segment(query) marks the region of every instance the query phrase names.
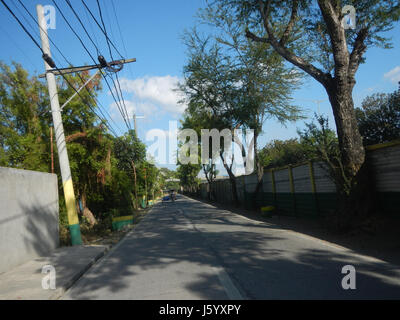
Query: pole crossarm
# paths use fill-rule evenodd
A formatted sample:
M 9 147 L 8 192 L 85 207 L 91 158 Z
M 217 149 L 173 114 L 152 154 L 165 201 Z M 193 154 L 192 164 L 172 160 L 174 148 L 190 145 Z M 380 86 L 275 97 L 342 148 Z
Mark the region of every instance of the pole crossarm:
M 139 116 L 134 113 L 133 112 L 133 116 L 131 117 L 129 117 L 128 115 L 127 120 L 132 119 L 134 120 L 134 130 L 137 136 L 138 133 L 137 132 L 137 126 L 136 119 L 143 119 L 147 118 L 143 115 L 144 116 Z
M 39 78 L 45 78 L 47 73 L 53 73 L 54 75 L 67 74 L 85 71 L 95 69 L 103 68 L 103 66 L 99 64 L 95 64 L 97 65 L 90 65 L 84 66 L 74 67 L 51 69 L 47 70 L 45 74 L 43 74 L 39 75 Z M 125 59 L 115 60 L 108 63 L 107 62 L 107 67 L 119 65 L 129 63 L 136 62 L 136 58 L 131 58 L 133 59 Z

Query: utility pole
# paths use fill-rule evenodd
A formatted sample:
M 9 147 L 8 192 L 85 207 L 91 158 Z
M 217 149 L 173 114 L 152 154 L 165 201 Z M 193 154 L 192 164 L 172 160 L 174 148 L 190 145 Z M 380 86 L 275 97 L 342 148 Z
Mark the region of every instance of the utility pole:
M 146 168 L 144 168 L 144 172 L 145 184 L 145 205 L 147 208 L 147 172 Z
M 137 137 L 138 135 L 137 129 L 136 114 L 133 114 L 134 122 L 134 130 Z
M 137 131 L 138 129 L 136 120 L 139 119 L 143 119 L 146 117 L 144 116 L 138 116 L 134 113 L 133 112 L 132 118 L 130 117 L 126 118 L 128 119 L 133 119 L 134 125 L 134 129 L 136 136 L 137 138 L 138 136 L 138 131 Z
M 317 104 L 318 115 L 321 115 L 320 110 L 320 105 L 321 103 L 327 101 L 325 100 L 313 100 L 313 102 Z
M 50 126 L 50 135 L 51 151 L 51 173 L 55 174 L 54 173 L 54 159 L 53 142 L 53 128 L 54 127 Z
M 78 245 L 82 244 L 82 242 L 79 221 L 76 209 L 76 203 L 71 173 L 67 151 L 63 126 L 62 121 L 55 77 L 55 75 L 51 72 L 46 72 L 46 76 L 51 106 L 52 115 L 57 146 L 63 186 L 65 200 L 67 211 L 69 227 L 72 245 Z M 48 37 L 47 32 L 47 26 L 42 5 L 37 5 L 36 7 L 43 53 L 51 57 Z M 46 71 L 51 70 L 51 66 L 46 62 L 44 62 Z
M 136 169 L 135 162 L 132 160 L 131 162 L 133 170 L 134 176 L 134 183 L 135 187 L 134 191 L 135 195 L 135 209 L 138 209 L 138 204 L 137 187 L 137 180 Z
M 321 115 L 320 109 L 320 105 L 322 102 L 326 102 L 327 101 L 326 99 L 324 100 L 308 99 L 297 99 L 295 100 L 308 101 L 315 103 L 317 106 L 317 114 L 320 115 Z

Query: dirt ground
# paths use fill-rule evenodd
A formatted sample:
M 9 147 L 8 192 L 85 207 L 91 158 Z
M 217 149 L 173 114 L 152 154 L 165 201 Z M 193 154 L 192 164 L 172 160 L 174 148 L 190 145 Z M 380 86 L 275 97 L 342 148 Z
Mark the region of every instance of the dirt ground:
M 135 227 L 148 212 L 150 208 L 147 208 L 134 213 L 133 225 L 128 225 L 123 228 L 119 230 L 103 232 L 99 234 L 95 232 L 82 232 L 82 240 L 85 245 L 110 245 L 112 246 L 116 244 L 131 230 Z
M 400 266 L 400 218 L 382 217 L 376 218 L 370 221 L 368 225 L 363 230 L 355 231 L 344 234 L 338 234 L 331 231 L 326 228 L 322 219 L 314 218 L 296 217 L 282 216 L 277 214 L 270 217 L 264 217 L 258 212 L 221 204 L 200 199 L 195 199 L 200 201 L 205 202 L 222 209 L 229 210 L 238 214 L 254 220 L 272 223 L 286 229 L 291 230 L 334 243 L 352 250 L 358 253 L 374 257 Z

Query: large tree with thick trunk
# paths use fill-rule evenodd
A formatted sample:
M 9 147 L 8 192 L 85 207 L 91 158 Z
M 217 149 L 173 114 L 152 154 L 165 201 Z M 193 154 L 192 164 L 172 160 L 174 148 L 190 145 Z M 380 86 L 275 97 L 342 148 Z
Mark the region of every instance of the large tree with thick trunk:
M 337 0 L 320 0 L 316 1 L 306 0 L 232 0 L 228 1 L 218 0 L 209 5 L 214 7 L 229 8 L 235 16 L 237 25 L 241 25 L 247 37 L 253 41 L 267 43 L 271 45 L 278 54 L 322 84 L 325 89 L 330 101 L 336 125 L 343 165 L 349 186 L 349 191 L 357 187 L 357 177 L 365 161 L 365 151 L 363 147 L 362 139 L 357 126 L 352 95 L 354 87 L 356 83 L 355 76 L 360 65 L 365 59 L 364 55 L 368 47 L 376 46 L 387 48 L 391 48 L 390 39 L 384 37 L 383 33 L 393 28 L 394 22 L 399 20 L 400 10 L 399 0 L 380 1 L 376 0 L 343 1 Z M 353 5 L 356 20 L 349 26 L 346 22 L 353 13 L 351 8 L 344 5 Z

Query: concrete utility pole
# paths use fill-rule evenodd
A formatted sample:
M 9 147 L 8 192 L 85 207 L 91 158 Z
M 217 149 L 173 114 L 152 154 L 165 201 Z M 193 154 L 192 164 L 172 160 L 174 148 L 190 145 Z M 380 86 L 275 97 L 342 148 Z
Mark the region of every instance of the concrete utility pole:
M 144 168 L 144 172 L 145 184 L 145 207 L 147 207 L 147 172 L 146 168 Z
M 50 145 L 51 153 L 51 173 L 55 174 L 54 173 L 54 159 L 53 142 L 53 128 L 54 127 L 50 126 L 50 139 L 51 147 Z
M 126 118 L 128 119 L 133 119 L 134 125 L 134 130 L 136 134 L 136 137 L 138 137 L 138 132 L 137 121 L 135 120 L 139 119 L 143 119 L 146 117 L 144 116 L 138 116 L 134 113 L 133 112 L 132 118 L 130 117 Z
M 55 134 L 58 153 L 62 179 L 65 200 L 72 245 L 78 245 L 82 244 L 79 221 L 76 209 L 76 203 L 67 151 L 63 126 L 62 121 L 55 77 L 55 75 L 51 72 L 46 72 L 46 76 L 50 100 Z M 47 25 L 44 17 L 44 13 L 42 5 L 36 5 L 43 53 L 51 57 L 48 37 L 47 32 Z M 45 67 L 46 71 L 53 69 L 45 61 Z

